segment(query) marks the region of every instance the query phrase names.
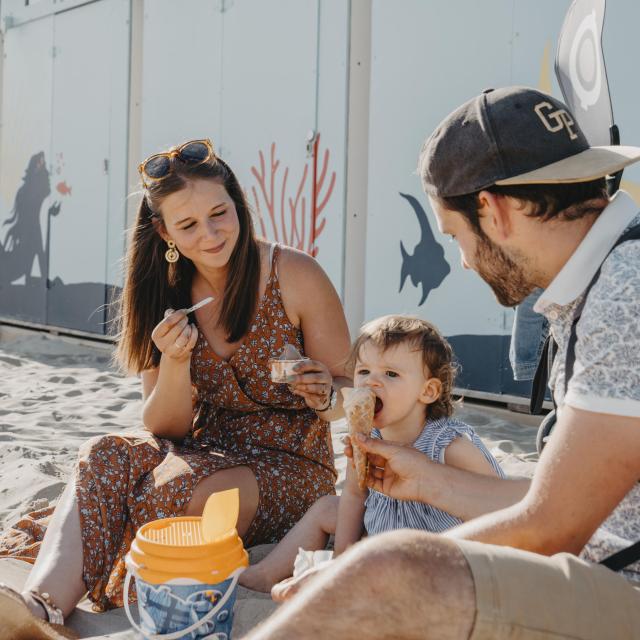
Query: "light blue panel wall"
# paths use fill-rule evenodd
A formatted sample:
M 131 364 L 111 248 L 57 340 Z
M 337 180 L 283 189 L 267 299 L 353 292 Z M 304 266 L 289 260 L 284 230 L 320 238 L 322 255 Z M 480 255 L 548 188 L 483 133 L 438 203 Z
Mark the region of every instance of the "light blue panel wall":
M 608 0 L 604 25 L 603 47 L 609 85 L 611 91 L 614 119 L 620 129 L 622 144 L 640 146 L 640 118 L 638 117 L 640 105 L 640 75 L 638 70 L 640 63 L 640 40 L 638 36 L 638 27 L 640 23 L 640 3 L 635 0 Z M 637 164 L 626 169 L 623 175 L 623 186 L 630 191 L 640 207 L 640 168 Z
M 434 322 L 450 338 L 463 364 L 462 386 L 495 393 L 527 393 L 525 386 L 513 383 L 507 357 L 513 312 L 498 305 L 492 293 L 475 273 L 461 269 L 457 246 L 438 235 L 436 224 L 415 170 L 422 142 L 449 112 L 485 88 L 519 84 L 548 88 L 561 97 L 553 69 L 556 43 L 570 0 L 492 0 L 480 3 L 471 0 L 383 2 L 373 2 L 371 103 L 366 282 L 366 317 L 371 318 L 388 312 L 413 312 Z M 627 123 L 629 141 L 637 119 L 628 109 L 637 104 L 637 84 L 615 79 L 620 67 L 625 67 L 628 79 L 634 63 L 620 58 L 621 44 L 608 50 L 609 37 L 605 31 L 605 52 L 613 91 L 614 111 L 621 126 Z M 638 10 L 626 3 L 610 3 L 605 29 L 616 30 L 615 43 L 633 43 L 631 27 Z M 408 273 L 402 291 L 398 291 L 404 265 Z M 427 232 L 423 239 L 417 211 Z M 425 282 L 426 300 L 421 304 L 423 289 L 421 281 Z M 402 197 L 401 193 L 415 197 L 413 202 Z M 409 257 L 403 260 L 401 242 Z M 617 94 L 626 96 L 618 101 Z
M 220 143 L 220 120 L 222 21 L 221 2 L 209 0 L 190 0 L 188 4 L 169 0 L 152 0 L 144 3 L 141 135 L 142 157 L 190 139 L 210 137 L 216 146 Z
M 319 21 L 319 52 L 317 108 L 317 130 L 320 134 L 318 167 L 324 167 L 324 154 L 328 152 L 327 171 L 321 197 L 326 196 L 334 174 L 335 180 L 331 195 L 321 215 L 326 221 L 326 227 L 316 242 L 319 250 L 317 258 L 331 279 L 337 290 L 341 294 L 343 265 L 345 212 L 347 115 L 349 48 L 349 3 L 322 0 L 320 4 Z
M 12 219 L 5 227 L 0 250 L 0 314 L 31 321 L 103 334 L 107 284 L 115 282 L 117 264 L 122 255 L 125 202 L 129 61 L 129 0 L 103 0 L 91 3 L 77 2 L 56 3 L 44 1 L 34 4 L 3 3 L 4 53 L 2 88 L 2 145 L 0 149 L 0 219 Z
M 371 103 L 366 288 L 366 317 L 371 318 L 388 312 L 411 312 L 426 316 L 448 334 L 470 333 L 486 334 L 507 331 L 504 311 L 496 304 L 490 291 L 476 276 L 460 267 L 457 247 L 439 236 L 415 171 L 422 141 L 451 110 L 486 87 L 506 85 L 511 82 L 513 1 L 495 0 L 479 3 L 469 0 L 442 2 L 420 0 L 391 3 L 382 0 L 373 3 Z M 423 291 L 406 280 L 402 292 L 398 292 L 402 268 L 401 241 L 410 255 L 420 239 L 420 227 L 412 207 L 400 196 L 400 192 L 416 197 L 429 215 L 431 224 L 451 271 L 441 286 L 431 291 L 423 305 L 418 305 Z
M 325 149 L 329 151 L 326 177 L 317 202 L 322 202 L 332 184 L 331 194 L 318 222 L 327 221 L 315 244 L 317 256 L 339 290 L 341 283 L 343 227 L 348 11 L 348 3 L 321 3 L 317 0 L 275 0 L 268 3 L 257 0 L 237 0 L 225 3 L 196 0 L 186 7 L 168 0 L 145 2 L 143 68 L 142 145 L 144 155 L 193 137 L 211 137 L 219 154 L 233 167 L 248 195 L 249 201 L 258 214 L 256 221 L 257 232 L 273 239 L 309 250 L 313 160 L 307 152 L 307 133 L 317 130 L 321 133 L 317 171 L 322 172 Z M 274 227 L 262 189 L 263 185 L 273 203 Z M 290 203 L 298 201 L 294 226 Z M 261 151 L 265 162 L 264 178 L 260 162 Z
M 3 35 L 4 50 L 0 123 L 0 315 L 35 322 L 46 322 L 46 287 L 42 276 L 46 269 L 45 241 L 48 221 L 47 211 L 55 196 L 51 196 L 55 184 L 52 172 L 54 164 L 50 155 L 51 125 L 50 113 L 52 84 L 53 17 L 47 17 L 6 30 Z M 38 78 L 38 82 L 30 82 L 29 78 Z
M 236 168 L 256 215 L 256 232 L 273 240 L 305 249 L 310 245 L 311 159 L 307 152 L 307 135 L 315 128 L 316 116 L 318 14 L 316 2 L 288 0 L 264 3 L 259 0 L 244 0 L 231 4 L 224 17 L 224 39 L 222 99 L 222 144 L 225 155 Z M 298 205 L 292 210 L 291 201 Z
M 271 239 L 294 245 L 302 235 L 302 213 L 303 199 L 308 213 L 311 193 L 310 159 L 307 155 L 307 134 L 314 129 L 316 118 L 316 87 L 318 18 L 317 3 L 311 1 L 281 0 L 265 3 L 258 0 L 244 0 L 231 3 L 224 15 L 222 97 L 221 153 L 237 171 L 258 218 L 257 231 Z M 298 209 L 294 225 L 288 198 L 295 199 L 299 192 Z M 305 233 L 310 228 L 305 219 Z
M 53 132 L 51 145 L 54 167 L 55 198 L 61 205 L 60 213 L 51 222 L 50 279 L 59 278 L 67 284 L 79 282 L 106 283 L 109 262 L 117 260 L 117 255 L 107 256 L 110 212 L 115 216 L 113 232 L 121 238 L 124 219 L 114 211 L 123 212 L 125 201 L 124 168 L 126 164 L 126 136 L 128 65 L 128 0 L 104 0 L 55 15 L 52 114 Z M 120 243 L 118 255 L 124 247 Z
M 124 246 L 129 60 L 129 0 L 102 0 L 57 13 L 54 17 L 53 89 L 51 103 L 52 134 L 51 153 L 54 163 L 55 200 L 60 207 L 59 213 L 50 219 L 49 288 L 47 294 L 47 324 L 100 333 L 105 332 L 105 304 L 109 299 L 107 285 L 116 282 Z

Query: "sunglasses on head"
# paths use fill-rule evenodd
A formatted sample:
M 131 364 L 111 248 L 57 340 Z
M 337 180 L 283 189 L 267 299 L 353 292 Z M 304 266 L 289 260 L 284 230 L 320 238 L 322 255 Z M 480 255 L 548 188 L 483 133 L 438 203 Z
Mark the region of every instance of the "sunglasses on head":
M 194 166 L 204 163 L 215 157 L 213 145 L 209 139 L 189 141 L 169 151 L 151 155 L 140 164 L 138 169 L 145 187 L 147 186 L 147 181 L 156 181 L 165 178 L 171 171 L 173 158 L 177 158 L 182 162 L 189 165 Z

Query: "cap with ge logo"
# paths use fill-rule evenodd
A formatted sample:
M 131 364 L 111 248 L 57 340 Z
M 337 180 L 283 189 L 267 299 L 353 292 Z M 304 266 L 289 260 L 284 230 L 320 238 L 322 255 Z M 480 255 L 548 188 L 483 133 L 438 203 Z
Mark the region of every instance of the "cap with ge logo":
M 640 159 L 640 147 L 618 146 L 591 147 L 568 109 L 562 102 L 540 91 L 525 87 L 510 87 L 488 90 L 459 107 L 443 121 L 426 141 L 421 152 L 419 170 L 426 192 L 437 197 L 449 197 L 472 193 L 495 184 L 500 185 L 583 182 L 611 174 Z

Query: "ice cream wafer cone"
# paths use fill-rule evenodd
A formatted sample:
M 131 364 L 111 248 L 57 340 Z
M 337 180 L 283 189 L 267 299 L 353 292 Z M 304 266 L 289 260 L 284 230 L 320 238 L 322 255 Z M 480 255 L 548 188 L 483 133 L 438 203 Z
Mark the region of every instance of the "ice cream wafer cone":
M 360 433 L 369 436 L 372 430 L 375 404 L 375 394 L 369 389 L 363 387 L 357 388 L 344 387 L 341 389 L 344 399 L 343 406 L 346 416 L 353 447 L 353 461 L 359 486 L 362 490 L 366 488 L 368 461 L 366 453 L 359 448 L 354 440 L 355 434 Z

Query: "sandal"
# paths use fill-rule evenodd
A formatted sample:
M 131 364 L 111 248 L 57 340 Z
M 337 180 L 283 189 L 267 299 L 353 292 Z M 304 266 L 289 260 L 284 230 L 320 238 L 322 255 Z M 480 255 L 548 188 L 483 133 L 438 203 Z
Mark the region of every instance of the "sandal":
M 38 618 L 32 614 L 20 593 L 0 582 L 0 626 L 3 640 L 77 640 L 77 636 L 62 625 L 62 615 L 59 609 L 53 605 L 48 595 L 32 592 L 34 599 L 43 606 L 51 623 Z

